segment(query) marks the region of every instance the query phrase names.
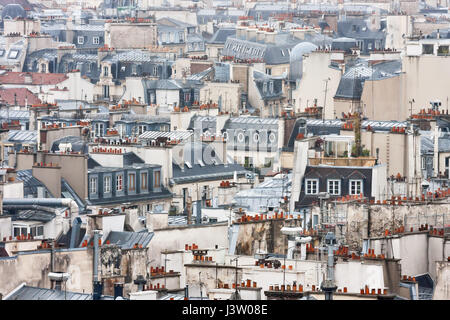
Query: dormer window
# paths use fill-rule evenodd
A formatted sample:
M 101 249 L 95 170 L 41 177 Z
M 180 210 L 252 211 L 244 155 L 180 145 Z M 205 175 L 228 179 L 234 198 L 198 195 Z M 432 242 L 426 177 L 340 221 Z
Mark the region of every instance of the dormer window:
M 265 94 L 267 91 L 267 84 L 265 81 L 263 84 L 263 93 Z
M 93 44 L 99 44 L 100 43 L 99 38 L 100 37 L 93 37 Z
M 108 71 L 109 68 L 106 66 L 104 66 L 103 69 L 103 74 L 105 77 L 108 76 L 109 72 Z
M 270 81 L 269 84 L 269 91 L 272 95 L 274 88 L 274 86 L 273 81 Z
M 160 188 L 160 171 L 155 171 L 154 174 L 154 188 Z
M 78 36 L 78 40 L 77 38 L 78 44 L 84 44 L 84 37 L 82 36 Z

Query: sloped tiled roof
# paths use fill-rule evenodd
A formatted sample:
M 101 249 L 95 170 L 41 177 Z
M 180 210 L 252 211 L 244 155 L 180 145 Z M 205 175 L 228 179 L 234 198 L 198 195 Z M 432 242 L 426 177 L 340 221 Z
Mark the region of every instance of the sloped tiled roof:
M 34 95 L 31 91 L 26 88 L 8 88 L 6 89 L 0 89 L 0 100 L 4 101 L 10 105 L 14 105 L 25 106 L 25 102 L 27 105 L 40 104 L 41 100 Z

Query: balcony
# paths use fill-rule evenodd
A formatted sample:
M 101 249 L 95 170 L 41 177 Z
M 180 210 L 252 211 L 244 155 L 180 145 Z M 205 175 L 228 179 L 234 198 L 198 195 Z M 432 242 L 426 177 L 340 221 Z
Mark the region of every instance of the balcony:
M 363 167 L 373 167 L 376 163 L 376 157 L 367 157 L 349 158 L 323 157 L 318 158 L 309 158 L 309 165 L 316 166 L 320 165 L 337 166 Z

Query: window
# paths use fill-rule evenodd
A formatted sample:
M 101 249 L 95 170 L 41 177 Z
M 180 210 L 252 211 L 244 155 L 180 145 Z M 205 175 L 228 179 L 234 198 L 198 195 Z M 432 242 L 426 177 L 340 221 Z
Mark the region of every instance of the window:
M 43 63 L 41 65 L 41 73 L 46 73 L 46 65 L 47 64 Z
M 116 191 L 122 191 L 123 189 L 123 176 L 124 175 L 120 174 L 116 176 Z
M 134 191 L 136 190 L 135 177 L 135 173 L 130 173 L 128 176 L 128 190 L 130 191 Z
M 421 159 L 421 169 L 425 169 L 426 167 L 426 159 L 427 158 L 423 157 Z
M 145 125 L 139 125 L 138 128 L 138 134 L 140 135 L 146 131 L 147 130 L 147 126 Z
M 363 181 L 361 180 L 350 180 L 350 189 L 349 191 L 350 195 L 358 195 L 362 193 L 363 193 L 362 184 L 363 186 Z
M 434 48 L 433 44 L 423 44 L 422 51 L 423 54 L 433 54 Z
M 93 37 L 93 44 L 99 44 L 100 43 L 99 38 L 100 37 Z
M 184 100 L 185 102 L 189 102 L 190 100 L 190 93 L 185 93 L 184 96 Z
M 104 193 L 110 193 L 111 191 L 111 177 L 109 176 L 105 176 L 104 179 Z
M 274 88 L 274 84 L 273 81 L 270 81 L 269 84 L 269 92 L 272 93 L 273 93 Z
M 271 75 L 271 68 L 266 68 L 266 73 L 267 75 Z
M 90 193 L 92 194 L 96 194 L 97 192 L 97 178 L 91 177 L 89 181 L 90 183 Z
M 30 232 L 33 237 L 39 236 L 43 236 L 43 226 L 33 226 L 31 227 L 30 228 Z
M 327 192 L 332 195 L 340 195 L 341 191 L 341 187 L 340 185 L 341 181 L 340 180 L 336 180 L 332 179 L 334 180 L 328 180 Z
M 266 93 L 267 91 L 267 84 L 265 81 L 263 84 L 263 93 Z
M 158 68 L 159 67 L 155 66 L 153 68 L 153 75 L 156 76 L 158 75 Z
M 449 53 L 449 46 L 447 45 L 442 45 L 438 47 L 438 55 L 448 55 Z
M 148 176 L 147 172 L 142 172 L 141 175 L 141 190 L 147 190 L 148 188 Z
M 8 57 L 10 59 L 15 59 L 17 58 L 19 54 L 19 50 L 10 50 Z
M 105 77 L 108 76 L 109 72 L 108 73 L 108 68 L 109 67 L 105 66 L 103 68 L 103 74 Z
M 28 232 L 27 227 L 16 227 L 12 228 L 14 229 L 14 237 L 15 237 L 19 236 L 23 234 L 23 235 L 27 235 Z
M 77 39 L 78 43 L 79 44 L 84 44 L 84 37 L 82 36 L 78 36 L 78 41 Z
M 109 86 L 107 85 L 103 85 L 103 97 L 105 98 L 109 98 Z
M 95 136 L 103 136 L 104 132 L 104 124 L 102 123 L 96 123 L 95 126 Z
M 131 73 L 133 74 L 137 74 L 137 67 L 134 63 L 131 67 Z
M 306 179 L 306 187 L 305 194 L 318 194 L 319 179 Z
M 155 188 L 159 188 L 160 186 L 160 171 L 155 171 L 154 174 L 154 186 Z

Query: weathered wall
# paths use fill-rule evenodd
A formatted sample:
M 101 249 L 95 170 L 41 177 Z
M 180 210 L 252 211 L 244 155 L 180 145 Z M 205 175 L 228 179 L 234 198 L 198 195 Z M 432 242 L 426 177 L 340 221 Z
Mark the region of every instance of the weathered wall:
M 238 223 L 239 227 L 238 235 L 235 252 L 238 255 L 254 255 L 258 249 L 265 250 L 270 253 L 285 254 L 287 243 L 286 236 L 281 233 L 280 231 L 284 224 L 284 219 L 272 219 L 262 221 Z
M 436 265 L 436 275 L 437 273 L 435 292 L 434 290 L 433 300 L 450 300 L 450 262 L 446 261 L 442 262 L 438 262 Z
M 42 250 L 38 252 L 28 253 L 22 253 L 13 257 L 4 259 L 0 259 L 0 291 L 4 296 L 19 285 L 24 282 L 31 286 L 36 286 L 44 288 L 50 288 L 51 284 L 47 274 L 51 271 L 51 254 L 50 250 Z M 89 293 L 92 292 L 92 250 L 62 250 L 55 253 L 55 272 L 67 272 L 71 274 L 71 278 L 67 282 L 67 290 L 72 291 Z
M 450 203 L 407 205 L 366 205 L 369 213 L 364 214 L 364 205 L 356 203 L 336 203 L 336 212 L 342 214 L 345 224 L 342 229 L 345 234 L 346 240 L 353 250 L 362 249 L 362 240 L 368 236 L 372 238 L 383 237 L 386 229 L 392 231 L 404 225 L 405 231 L 409 231 L 412 226 L 416 232 L 421 225 L 435 226 L 441 229 L 443 222 L 446 226 L 449 222 L 449 217 L 444 217 L 450 210 Z M 313 207 L 312 214 L 319 214 L 319 207 Z M 367 230 L 368 222 L 368 216 L 370 216 L 370 230 Z
M 172 250 L 177 250 L 184 249 L 186 244 L 190 244 L 195 243 L 200 249 L 213 247 L 216 245 L 220 248 L 228 248 L 228 228 L 226 223 L 218 223 L 218 224 L 194 226 L 192 225 L 186 226 L 172 226 L 165 229 L 156 230 L 154 236 L 149 245 L 149 261 L 152 261 L 152 265 L 164 265 L 161 256 L 161 251 Z

